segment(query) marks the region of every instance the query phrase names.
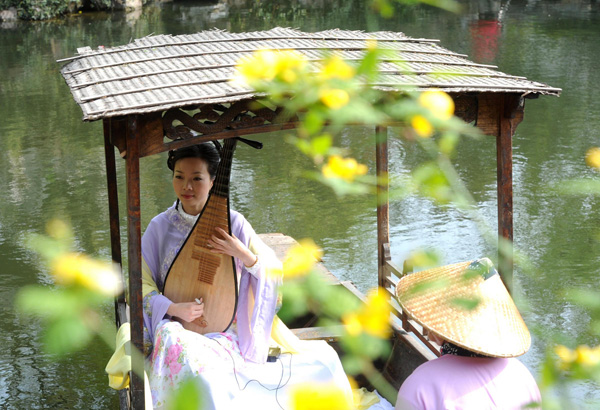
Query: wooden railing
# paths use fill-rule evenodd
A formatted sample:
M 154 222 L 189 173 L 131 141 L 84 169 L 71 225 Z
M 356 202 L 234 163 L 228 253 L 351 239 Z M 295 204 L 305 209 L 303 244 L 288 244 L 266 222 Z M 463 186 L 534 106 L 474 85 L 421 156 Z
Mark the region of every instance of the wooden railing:
M 384 282 L 384 289 L 388 292 L 390 297 L 389 302 L 392 308 L 392 314 L 396 316 L 401 322 L 402 329 L 413 334 L 430 350 L 437 356 L 440 356 L 440 346 L 430 340 L 429 340 L 426 329 L 413 320 L 409 318 L 398 302 L 395 294 L 396 294 L 395 290 L 400 279 L 403 275 L 402 270 L 397 267 L 391 260 L 385 260 L 383 268 Z

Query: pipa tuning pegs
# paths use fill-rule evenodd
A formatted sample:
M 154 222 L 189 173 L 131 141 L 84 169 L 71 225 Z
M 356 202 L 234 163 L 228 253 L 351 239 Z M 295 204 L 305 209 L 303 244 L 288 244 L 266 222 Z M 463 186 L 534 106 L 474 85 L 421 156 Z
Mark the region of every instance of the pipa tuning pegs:
M 263 148 L 263 144 L 261 142 L 247 139 L 239 137 L 237 137 L 238 140 L 256 149 L 261 149 Z

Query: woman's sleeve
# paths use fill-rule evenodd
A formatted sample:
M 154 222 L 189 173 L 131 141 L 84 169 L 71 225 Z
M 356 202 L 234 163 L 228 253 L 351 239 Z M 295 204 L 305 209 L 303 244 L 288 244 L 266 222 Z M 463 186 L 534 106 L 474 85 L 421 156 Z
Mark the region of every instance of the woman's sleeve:
M 160 323 L 167 315 L 167 311 L 172 302 L 159 292 L 148 266 L 143 257 L 142 260 L 142 283 L 143 305 L 144 331 L 144 351 L 146 355 L 150 354 L 154 342 L 154 338 L 157 328 Z
M 145 332 L 144 339 L 145 349 L 154 343 L 154 336 L 159 323 L 167 316 L 167 311 L 172 302 L 160 293 L 155 280 L 155 273 L 151 267 L 152 265 L 156 271 L 158 265 L 156 249 L 158 245 L 154 242 L 158 240 L 154 224 L 151 221 L 142 239 L 142 281 L 143 311 Z
M 273 251 L 263 243 L 243 216 L 236 214 L 232 222 L 232 231 L 249 249 L 259 257 L 260 266 L 257 272 L 251 274 L 238 260 L 238 267 L 241 271 L 240 288 L 238 306 L 237 325 L 240 349 L 244 358 L 253 362 L 262 363 L 266 362 L 270 340 L 271 330 L 277 307 L 277 291 L 282 275 L 282 267 L 280 262 Z

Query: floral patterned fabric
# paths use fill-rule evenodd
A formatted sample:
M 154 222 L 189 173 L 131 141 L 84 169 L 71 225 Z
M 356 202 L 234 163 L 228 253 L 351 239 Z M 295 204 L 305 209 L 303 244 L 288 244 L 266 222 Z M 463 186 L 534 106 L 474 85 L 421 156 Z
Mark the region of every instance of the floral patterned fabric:
M 260 364 L 244 360 L 239 345 L 237 336 L 234 332 L 216 333 L 201 335 L 184 329 L 180 323 L 164 320 L 157 329 L 153 351 L 146 361 L 154 409 L 161 409 L 165 407 L 172 393 L 188 378 L 192 378 L 204 389 L 202 409 L 239 409 L 246 408 L 275 409 L 289 409 L 289 390 L 295 385 L 309 381 L 317 383 L 334 383 L 346 391 L 350 392 L 349 384 L 336 353 L 329 345 L 321 341 L 303 342 L 308 344 L 301 354 L 282 354 L 277 361 Z
M 280 279 L 275 273 L 281 274 L 281 264 L 272 250 L 262 243 L 250 225 L 241 214 L 231 210 L 232 232 L 259 257 L 259 262 L 253 272 L 246 269 L 242 262 L 236 259 L 236 265 L 239 276 L 239 299 L 236 321 L 227 332 L 202 335 L 184 329 L 180 323 L 172 321 L 166 313 L 171 301 L 159 292 L 163 285 L 169 267 L 195 221 L 180 213 L 175 205 L 153 219 L 142 237 L 142 278 L 144 317 L 144 344 L 146 356 L 146 366 L 154 408 L 165 408 L 171 394 L 186 380 L 192 378 L 204 392 L 202 409 L 237 409 L 248 408 L 275 409 L 290 408 L 287 404 L 290 387 L 298 383 L 313 382 L 333 383 L 350 395 L 350 386 L 336 352 L 323 341 L 304 342 L 300 353 L 283 353 L 276 362 L 266 362 L 273 320 L 281 300 L 277 290 Z

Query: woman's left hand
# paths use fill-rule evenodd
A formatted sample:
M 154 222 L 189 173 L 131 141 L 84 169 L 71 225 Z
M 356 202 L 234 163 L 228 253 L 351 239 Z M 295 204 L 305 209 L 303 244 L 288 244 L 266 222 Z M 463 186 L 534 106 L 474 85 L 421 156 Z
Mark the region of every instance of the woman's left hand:
M 208 243 L 211 247 L 211 252 L 215 253 L 224 254 L 240 259 L 246 266 L 250 266 L 254 264 L 256 257 L 235 235 L 231 235 L 221 228 L 217 227 L 216 230 L 216 234 L 209 239 Z

